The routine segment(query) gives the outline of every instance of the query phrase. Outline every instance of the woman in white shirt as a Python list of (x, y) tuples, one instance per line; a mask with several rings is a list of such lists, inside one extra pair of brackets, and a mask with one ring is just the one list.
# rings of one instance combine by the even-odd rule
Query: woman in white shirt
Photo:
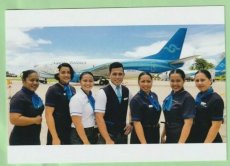
[(94, 83), (93, 74), (90, 72), (82, 72), (80, 76), (80, 85), (81, 87), (79, 91), (71, 98), (70, 103), (70, 112), (72, 120), (72, 129), (70, 139), (71, 144), (96, 144), (97, 140), (97, 131), (95, 127), (95, 118), (94, 113), (95, 101), (91, 90), (93, 87)]

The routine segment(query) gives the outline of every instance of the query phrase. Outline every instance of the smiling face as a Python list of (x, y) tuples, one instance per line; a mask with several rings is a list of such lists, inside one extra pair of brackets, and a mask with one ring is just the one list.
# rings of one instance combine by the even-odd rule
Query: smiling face
[(33, 91), (35, 92), (37, 89), (39, 85), (39, 77), (37, 73), (36, 72), (32, 72), (34, 73), (29, 74), (27, 78), (24, 80), (23, 81), (23, 86), (28, 89), (28, 90)]
[(122, 67), (117, 67), (119, 68), (112, 68), (110, 74), (109, 72), (109, 76), (111, 80), (111, 81), (114, 85), (119, 86), (123, 81), (124, 75), (125, 75)]
[(181, 75), (177, 73), (174, 73), (170, 75), (170, 85), (173, 91), (176, 92), (182, 89), (184, 84), (184, 80), (182, 79)]
[(138, 83), (140, 87), (141, 90), (148, 94), (151, 90), (152, 86), (152, 80), (150, 76), (146, 74), (144, 75), (142, 75), (139, 80)]
[(210, 79), (208, 78), (207, 77), (204, 73), (199, 72), (199, 73), (196, 74), (195, 78), (195, 82), (196, 86), (201, 92), (205, 92), (206, 91), (210, 88), (212, 83)]
[(82, 88), (84, 92), (88, 94), (92, 88), (94, 84), (94, 80), (92, 75), (88, 74), (84, 74), (81, 79), (80, 82), (81, 88)]
[(60, 83), (63, 84), (68, 84), (70, 82), (71, 78), (70, 68), (68, 67), (66, 67), (62, 66), (59, 71), (59, 75), (58, 75)]

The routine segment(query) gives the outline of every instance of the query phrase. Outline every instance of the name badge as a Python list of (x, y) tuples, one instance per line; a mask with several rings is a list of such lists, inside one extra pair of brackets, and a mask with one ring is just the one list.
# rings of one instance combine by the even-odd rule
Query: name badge
[(207, 103), (203, 102), (202, 101), (200, 105), (204, 107), (207, 107)]
[(153, 108), (153, 105), (149, 105), (149, 108)]
[(129, 97), (123, 99), (124, 101), (129, 99), (127, 98)]

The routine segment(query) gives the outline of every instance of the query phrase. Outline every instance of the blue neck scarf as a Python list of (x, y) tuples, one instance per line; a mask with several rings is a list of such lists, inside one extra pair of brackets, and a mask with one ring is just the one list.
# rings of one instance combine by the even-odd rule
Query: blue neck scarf
[(210, 87), (207, 91), (203, 92), (199, 92), (196, 97), (195, 101), (196, 105), (200, 105), (202, 100), (202, 99), (206, 97), (214, 92), (212, 87)]
[(146, 94), (144, 91), (140, 90), (140, 94), (148, 99), (148, 100), (157, 111), (160, 111), (161, 109), (159, 102), (151, 95), (151, 91), (149, 94)]
[(24, 87), (22, 87), (22, 91), (23, 91), (27, 94), (31, 96), (32, 98), (33, 107), (37, 110), (41, 107), (43, 106), (43, 102), (41, 98), (33, 91), (31, 91), (28, 89)]
[(94, 112), (95, 108), (95, 100), (93, 96), (92, 97), (92, 92), (90, 91), (88, 96), (87, 94), (88, 99), (90, 104), (93, 109)]
[(171, 109), (173, 102), (173, 90), (165, 99), (163, 102), (163, 111), (169, 111)]
[(36, 94), (34, 93), (32, 96), (32, 102), (35, 109), (37, 110), (43, 106), (43, 102), (41, 98)]
[(69, 85), (64, 85), (64, 91), (66, 94), (68, 100), (70, 100), (73, 95), (73, 94)]

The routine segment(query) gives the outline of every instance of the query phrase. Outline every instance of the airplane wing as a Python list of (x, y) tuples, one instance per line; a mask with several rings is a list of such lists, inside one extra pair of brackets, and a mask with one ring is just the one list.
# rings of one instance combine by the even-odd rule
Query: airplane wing
[(197, 57), (201, 55), (193, 55), (195, 56), (191, 56), (189, 57), (183, 58), (170, 62), (171, 65), (182, 64), (184, 64), (184, 62), (188, 61)]

